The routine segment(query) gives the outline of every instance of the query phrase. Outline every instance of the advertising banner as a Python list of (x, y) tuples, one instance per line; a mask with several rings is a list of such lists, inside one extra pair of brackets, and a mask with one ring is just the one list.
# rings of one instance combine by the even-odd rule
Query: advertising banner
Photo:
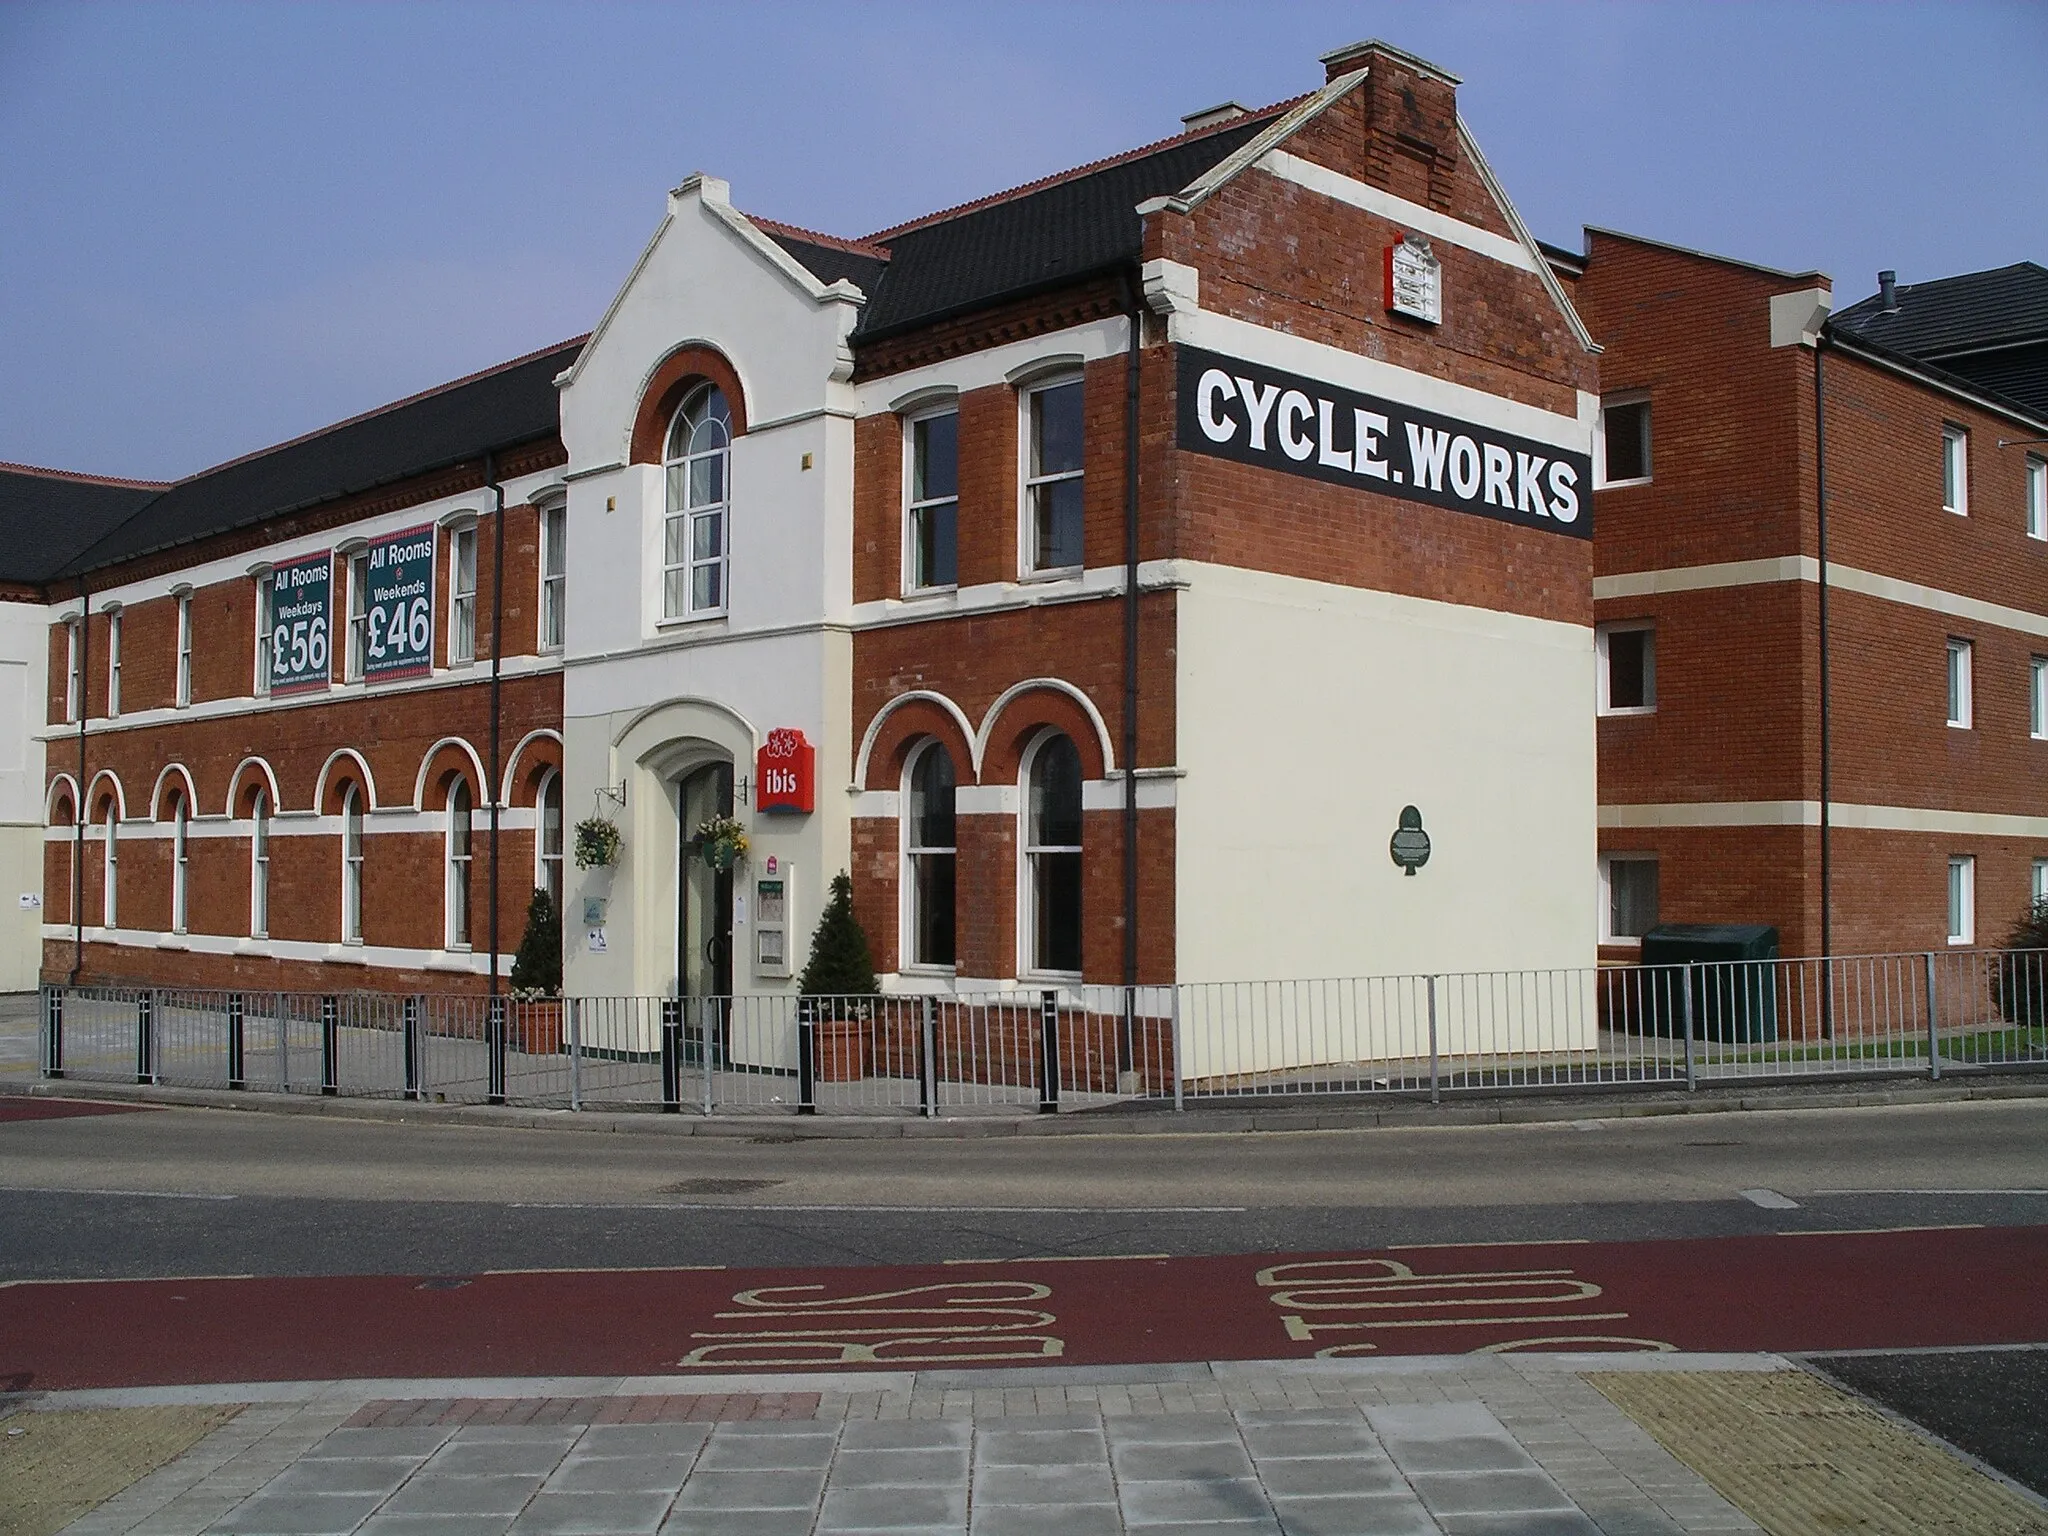
[(332, 551), (323, 551), (272, 568), (270, 581), (269, 686), (272, 696), (327, 688), (330, 679)]
[(424, 675), (431, 672), (435, 629), (434, 574), (436, 531), (430, 524), (390, 535), (368, 546), (364, 674), (366, 681), (377, 682)]
[(1185, 450), (1584, 539), (1592, 538), (1590, 455), (1232, 357), (1184, 346), (1177, 349), (1177, 445)]

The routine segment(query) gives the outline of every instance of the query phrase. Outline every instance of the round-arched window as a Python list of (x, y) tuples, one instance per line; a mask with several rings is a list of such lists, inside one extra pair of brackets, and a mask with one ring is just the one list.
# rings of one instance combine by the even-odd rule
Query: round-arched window
[(719, 387), (705, 381), (688, 392), (671, 423), (664, 456), (666, 488), (663, 565), (663, 613), (666, 618), (689, 618), (723, 613), (727, 603), (728, 487), (732, 422), (728, 403)]
[(908, 865), (906, 931), (909, 936), (908, 960), (915, 965), (950, 967), (956, 963), (955, 916), (955, 880), (956, 858), (955, 817), (956, 772), (950, 753), (940, 741), (929, 740), (915, 751), (907, 776), (905, 803), (905, 854)]
[(1024, 849), (1029, 887), (1029, 953), (1032, 969), (1041, 972), (1078, 973), (1082, 967), (1082, 767), (1077, 749), (1066, 735), (1052, 731), (1039, 739), (1027, 759)]

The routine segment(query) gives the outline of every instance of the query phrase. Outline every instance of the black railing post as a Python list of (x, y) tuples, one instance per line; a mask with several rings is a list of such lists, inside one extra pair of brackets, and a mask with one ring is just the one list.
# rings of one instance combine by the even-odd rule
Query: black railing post
[(1041, 1049), (1039, 1114), (1058, 1113), (1060, 1093), (1059, 1024), (1058, 995), (1052, 989), (1041, 993)]
[(323, 1096), (338, 1096), (338, 1053), (339, 1009), (337, 996), (328, 995), (321, 998), (321, 1092)]
[(811, 997), (800, 997), (798, 1013), (798, 1101), (796, 1111), (800, 1116), (816, 1114), (815, 1091), (816, 1011), (817, 1000)]
[(507, 1026), (505, 999), (501, 994), (488, 998), (486, 1025), (486, 1039), (488, 1063), (488, 1102), (493, 1105), (506, 1104)]
[(144, 991), (138, 997), (137, 1012), (136, 1082), (143, 1085), (152, 1084), (156, 1081), (153, 992)]
[(240, 1090), (246, 1087), (245, 1056), (245, 1000), (241, 993), (230, 994), (227, 1003), (227, 1073), (228, 1087), (232, 1090)]
[(402, 1001), (401, 1010), (404, 1065), (404, 1098), (417, 1101), (422, 1097), (421, 1005), (421, 997), (409, 994)]
[(63, 1055), (63, 990), (53, 984), (45, 989), (43, 1076), (59, 1080), (64, 1076)]
[(663, 1113), (680, 1113), (680, 1068), (682, 1021), (681, 1016), (682, 1004), (680, 999), (664, 999), (662, 1003), (660, 1032), (661, 1106)]
[(922, 999), (919, 1050), (919, 1069), (920, 1113), (927, 1117), (935, 1116), (937, 1109), (936, 1013), (937, 1003), (933, 996), (928, 994)]

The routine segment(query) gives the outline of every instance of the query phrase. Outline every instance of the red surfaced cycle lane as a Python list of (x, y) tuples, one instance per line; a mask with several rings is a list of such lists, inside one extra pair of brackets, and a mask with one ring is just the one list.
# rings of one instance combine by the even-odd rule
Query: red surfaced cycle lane
[(1805, 1351), (2048, 1342), (2048, 1226), (1400, 1249), (1360, 1253), (976, 1262), (881, 1268), (522, 1272), (435, 1279), (377, 1276), (37, 1282), (0, 1285), (0, 1388), (57, 1388), (339, 1378), (677, 1374), (826, 1368), (1120, 1364), (1517, 1350)]

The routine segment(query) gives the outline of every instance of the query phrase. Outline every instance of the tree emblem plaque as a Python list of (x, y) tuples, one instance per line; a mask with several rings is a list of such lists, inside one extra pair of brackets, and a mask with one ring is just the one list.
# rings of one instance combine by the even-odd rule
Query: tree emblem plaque
[(1401, 810), (1397, 829), (1390, 840), (1390, 853), (1393, 861), (1409, 877), (1414, 876), (1418, 868), (1427, 863), (1431, 853), (1431, 841), (1422, 824), (1422, 818), (1418, 808), (1410, 805)]

